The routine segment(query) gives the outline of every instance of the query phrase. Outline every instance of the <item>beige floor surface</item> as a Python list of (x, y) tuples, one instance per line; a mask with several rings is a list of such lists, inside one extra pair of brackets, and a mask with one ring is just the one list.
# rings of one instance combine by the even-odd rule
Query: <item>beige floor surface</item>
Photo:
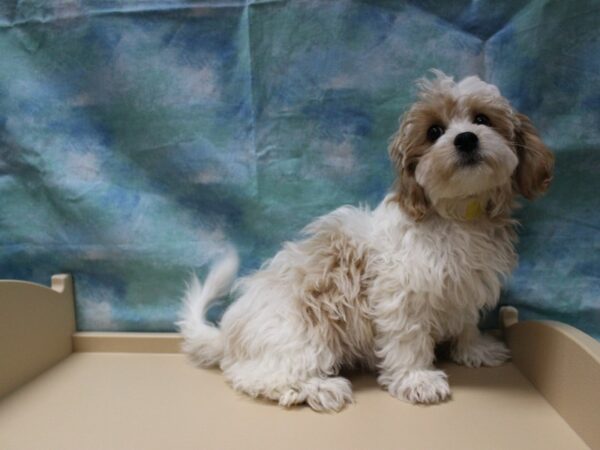
[(311, 449), (374, 449), (446, 449), (548, 449), (575, 450), (588, 447), (511, 363), (492, 369), (471, 369), (445, 364), (453, 391), (453, 399), (445, 404), (433, 406), (414, 406), (395, 400), (377, 386), (372, 375), (353, 375), (356, 403), (338, 414), (320, 414), (303, 407), (286, 410), (268, 402), (250, 399), (235, 393), (226, 385), (220, 372), (195, 369), (188, 365), (183, 356), (175, 354), (76, 353), (3, 400), (0, 404), (0, 450), (63, 450), (242, 449)]

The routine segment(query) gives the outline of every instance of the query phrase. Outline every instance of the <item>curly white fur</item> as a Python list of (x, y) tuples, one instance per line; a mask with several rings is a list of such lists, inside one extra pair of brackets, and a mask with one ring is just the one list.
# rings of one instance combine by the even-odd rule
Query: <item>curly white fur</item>
[[(337, 411), (353, 400), (350, 382), (337, 374), (342, 366), (360, 365), (378, 371), (378, 381), (394, 396), (411, 402), (434, 403), (448, 399), (450, 392), (446, 375), (433, 367), (435, 343), (452, 339), (452, 359), (471, 367), (502, 364), (509, 356), (507, 347), (476, 329), (480, 311), (497, 304), (502, 282), (516, 264), (514, 223), (509, 216), (515, 183), (518, 149), (508, 136), (519, 132), (517, 120), (495, 88), (471, 77), (459, 84), (439, 73), (436, 81), (423, 87), (425, 104), (431, 92), (442, 93), (461, 106), (461, 100), (479, 96), (498, 100), (515, 128), (503, 133), (468, 123), (468, 103), (450, 113), (447, 135), (451, 137), (467, 129), (481, 135), (484, 169), (455, 167), (454, 174), (461, 173), (456, 182), (439, 177), (442, 169), (447, 171), (452, 147), (446, 139), (437, 145), (421, 144), (425, 150), (412, 150), (410, 133), (426, 134), (427, 128), (419, 130), (419, 119), (408, 118), (390, 152), (403, 177), (415, 176), (404, 173), (406, 156), (416, 151), (424, 167), (417, 166), (415, 184), (409, 194), (401, 190), (389, 194), (375, 210), (343, 206), (306, 227), (304, 240), (288, 243), (257, 272), (239, 281), (235, 290), (240, 298), (225, 312), (219, 329), (207, 323), (203, 316), (208, 302), (227, 290), (237, 267), (237, 256), (232, 252), (211, 271), (203, 287), (194, 276), (186, 294), (186, 309), (180, 327), (185, 339), (184, 350), (199, 366), (219, 365), (232, 386), (238, 391), (275, 400), (284, 406), (306, 403), (315, 410)], [(462, 206), (474, 198), (483, 203), (484, 215), (474, 220), (461, 219)], [(424, 204), (415, 209), (406, 202), (406, 195), (411, 195)], [(413, 195), (417, 187), (423, 194)]]

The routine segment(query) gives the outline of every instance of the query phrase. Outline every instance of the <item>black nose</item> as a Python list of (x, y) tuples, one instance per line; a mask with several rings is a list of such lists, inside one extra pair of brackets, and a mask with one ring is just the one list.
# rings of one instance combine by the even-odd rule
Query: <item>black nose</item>
[(454, 144), (457, 150), (462, 153), (469, 154), (473, 152), (477, 148), (478, 144), (478, 139), (477, 135), (471, 132), (464, 132), (457, 135), (454, 140)]

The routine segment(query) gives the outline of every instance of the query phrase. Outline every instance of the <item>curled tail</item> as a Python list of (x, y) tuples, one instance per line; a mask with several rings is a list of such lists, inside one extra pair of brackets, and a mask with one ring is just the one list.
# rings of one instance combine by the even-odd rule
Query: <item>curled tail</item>
[(205, 312), (212, 301), (228, 292), (235, 278), (238, 267), (238, 256), (234, 250), (229, 250), (225, 256), (212, 267), (203, 286), (194, 273), (184, 293), (184, 309), (182, 313), (182, 318), (177, 324), (184, 338), (182, 349), (197, 366), (208, 367), (218, 364), (223, 357), (224, 345), (222, 335), (219, 329), (205, 320)]

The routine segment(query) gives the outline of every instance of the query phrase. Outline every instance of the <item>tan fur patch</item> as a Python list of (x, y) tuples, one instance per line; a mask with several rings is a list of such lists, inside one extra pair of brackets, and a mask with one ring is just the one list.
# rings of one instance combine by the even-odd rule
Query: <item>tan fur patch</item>
[(409, 216), (418, 221), (425, 217), (430, 208), (429, 202), (423, 189), (415, 180), (415, 168), (419, 160), (431, 145), (427, 139), (426, 130), (433, 125), (447, 126), (457, 107), (456, 99), (447, 95), (438, 96), (425, 96), (424, 100), (414, 104), (405, 116), (397, 133), (393, 137), (389, 149), (390, 157), (398, 172), (398, 179), (394, 186), (395, 194), (392, 201), (397, 201)]
[(515, 139), (515, 144), (519, 160), (519, 164), (515, 173), (515, 183), (517, 188), (522, 195), (528, 199), (532, 199), (545, 192), (548, 188), (553, 177), (554, 161), (554, 156), (542, 141), (533, 125), (528, 117), (519, 113), (516, 118), (517, 124)]
[(348, 365), (368, 354), (369, 345), (372, 341), (372, 332), (366, 293), (369, 283), (367, 272), (367, 249), (357, 245), (340, 230), (332, 228), (317, 232), (314, 236), (300, 244), (300, 249), (310, 256), (311, 262), (303, 267), (304, 271), (300, 291), (304, 295), (298, 300), (301, 302), (300, 309), (308, 325), (320, 331), (333, 353), (340, 356)]
[(428, 212), (430, 205), (424, 190), (415, 180), (415, 170), (417, 163), (431, 145), (426, 136), (426, 130), (431, 126), (437, 124), (443, 126), (449, 119), (456, 104), (453, 98), (446, 96), (441, 96), (431, 103), (417, 102), (404, 117), (399, 129), (392, 139), (389, 149), (390, 157), (398, 172), (398, 178), (394, 186), (395, 193), (393, 200), (398, 202), (408, 215), (417, 220), (421, 220)]

